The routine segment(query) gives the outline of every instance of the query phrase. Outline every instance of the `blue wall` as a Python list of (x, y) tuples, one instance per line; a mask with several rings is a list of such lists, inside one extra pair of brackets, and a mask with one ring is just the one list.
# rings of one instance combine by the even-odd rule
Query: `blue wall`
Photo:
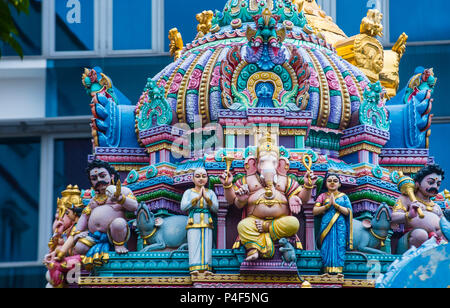
[(401, 33), (406, 32), (409, 36), (409, 41), (427, 41), (450, 40), (450, 20), (448, 17), (450, 10), (450, 1), (446, 0), (432, 0), (430, 1), (416, 0), (403, 1), (395, 0), (390, 2), (390, 32), (391, 42), (395, 42)]
[(446, 178), (441, 186), (441, 190), (446, 189), (450, 190), (450, 161), (449, 157), (450, 149), (449, 135), (450, 129), (450, 123), (446, 124), (433, 124), (431, 127), (432, 133), (430, 139), (430, 156), (434, 156), (436, 163), (440, 165), (446, 172)]

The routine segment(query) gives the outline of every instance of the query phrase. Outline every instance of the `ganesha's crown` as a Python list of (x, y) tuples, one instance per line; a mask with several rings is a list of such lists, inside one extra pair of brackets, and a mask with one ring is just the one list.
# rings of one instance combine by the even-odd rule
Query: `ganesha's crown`
[(276, 153), (277, 156), (279, 156), (279, 147), (275, 144), (271, 134), (270, 132), (267, 132), (265, 136), (261, 137), (259, 141), (259, 145), (257, 148), (257, 156), (258, 158), (261, 154), (262, 153), (268, 153), (266, 152), (272, 153)]
[(74, 210), (82, 207), (83, 206), (83, 202), (81, 196), (81, 191), (80, 191), (78, 186), (77, 185), (73, 186), (72, 185), (68, 185), (66, 189), (61, 193), (62, 197), (63, 198), (58, 198), (57, 203), (58, 211), (61, 218), (63, 213), (68, 209)]

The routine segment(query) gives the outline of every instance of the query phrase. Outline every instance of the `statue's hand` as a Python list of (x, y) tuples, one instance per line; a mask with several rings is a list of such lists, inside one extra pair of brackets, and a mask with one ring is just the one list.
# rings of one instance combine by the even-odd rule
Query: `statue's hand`
[(44, 260), (44, 264), (48, 264), (53, 263), (54, 259), (55, 261), (56, 251), (52, 251), (52, 252), (46, 255), (45, 254)]
[(417, 202), (414, 202), (410, 205), (408, 217), (411, 219), (416, 218), (418, 215), (418, 209), (420, 208), (420, 204), (416, 201)]
[(221, 181), (222, 185), (227, 186), (228, 186), (232, 185), (233, 181), (233, 177), (232, 173), (228, 171), (224, 171), (219, 177), (220, 181)]
[(311, 183), (312, 186), (315, 186), (316, 182), (317, 182), (318, 178), (314, 173), (313, 171), (308, 171), (305, 175), (305, 184), (309, 185)]
[(82, 238), (84, 238), (88, 236), (89, 232), (90, 231), (84, 231), (80, 233), (75, 236), (74, 239), (75, 242)]
[(297, 214), (300, 213), (302, 205), (302, 203), (301, 199), (297, 196), (293, 196), (293, 197), (289, 199), (289, 205), (291, 210), (293, 214)]
[(265, 233), (269, 232), (269, 228), (267, 224), (265, 226), (264, 221), (260, 220), (255, 220), (255, 224), (257, 229), (259, 233)]
[(249, 195), (250, 192), (247, 184), (244, 185), (236, 191), (236, 195), (239, 202), (240, 201), (242, 203), (247, 202)]

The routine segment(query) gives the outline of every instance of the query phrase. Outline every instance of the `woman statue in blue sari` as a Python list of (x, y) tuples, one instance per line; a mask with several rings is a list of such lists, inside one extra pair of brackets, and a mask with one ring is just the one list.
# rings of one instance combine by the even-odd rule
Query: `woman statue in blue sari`
[(340, 177), (334, 174), (328, 174), (325, 179), (325, 183), (327, 191), (318, 197), (312, 213), (316, 216), (321, 216), (320, 233), (320, 237), (319, 241), (321, 249), (321, 255), (325, 273), (332, 274), (337, 274), (342, 273), (345, 263), (345, 255), (347, 250), (351, 250), (353, 245), (352, 224), (353, 216), (351, 202), (346, 194), (339, 192), (341, 185)]
[(211, 274), (212, 266), (213, 223), (212, 214), (218, 212), (219, 206), (217, 197), (213, 191), (204, 187), (208, 181), (208, 176), (205, 168), (198, 168), (193, 175), (193, 180), (195, 187), (184, 192), (181, 204), (181, 210), (189, 213), (188, 223), (186, 227), (187, 233), (189, 256), (189, 267), (192, 275), (197, 275), (200, 273)]

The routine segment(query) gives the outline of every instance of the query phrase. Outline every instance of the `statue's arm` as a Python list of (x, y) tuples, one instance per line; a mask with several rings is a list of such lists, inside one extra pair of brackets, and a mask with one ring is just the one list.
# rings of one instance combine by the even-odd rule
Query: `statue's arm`
[(200, 198), (198, 197), (193, 198), (193, 196), (190, 189), (186, 191), (185, 191), (182, 198), (180, 205), (180, 207), (181, 211), (186, 212), (190, 210), (190, 208), (191, 208), (196, 205)]
[(307, 204), (311, 200), (312, 194), (312, 189), (309, 189), (305, 187), (303, 187), (303, 188), (298, 195), (302, 201), (303, 204)]
[(397, 224), (401, 224), (406, 223), (407, 219), (408, 209), (409, 205), (408, 204), (404, 199), (405, 198), (402, 197), (398, 198), (395, 205), (393, 209), (393, 212), (391, 216), (391, 222)]
[[(78, 233), (85, 231), (88, 229), (88, 221), (89, 217), (87, 211), (91, 211), (89, 205), (83, 212), (83, 213), (79, 219), (75, 228), (75, 232)], [(89, 209), (89, 210), (85, 210), (88, 209)]]
[(322, 193), (317, 199), (315, 205), (313, 209), (313, 215), (316, 216), (324, 214), (329, 208), (330, 207), (325, 204), (324, 203), (324, 196)]
[(339, 203), (335, 202), (336, 204), (337, 210), (341, 213), (346, 216), (349, 216), (351, 212), (351, 203), (347, 195), (345, 195), (344, 198), (344, 200), (342, 204), (337, 204)]
[(210, 207), (211, 211), (212, 211), (216, 213), (218, 212), (219, 206), (218, 199), (214, 191), (210, 190), (210, 199), (211, 203)]
[(127, 188), (122, 188), (122, 194), (123, 192), (122, 198), (125, 198), (125, 200), (122, 199), (124, 209), (130, 212), (134, 212), (136, 211), (138, 207), (138, 203), (135, 196), (133, 194), (131, 190)]

